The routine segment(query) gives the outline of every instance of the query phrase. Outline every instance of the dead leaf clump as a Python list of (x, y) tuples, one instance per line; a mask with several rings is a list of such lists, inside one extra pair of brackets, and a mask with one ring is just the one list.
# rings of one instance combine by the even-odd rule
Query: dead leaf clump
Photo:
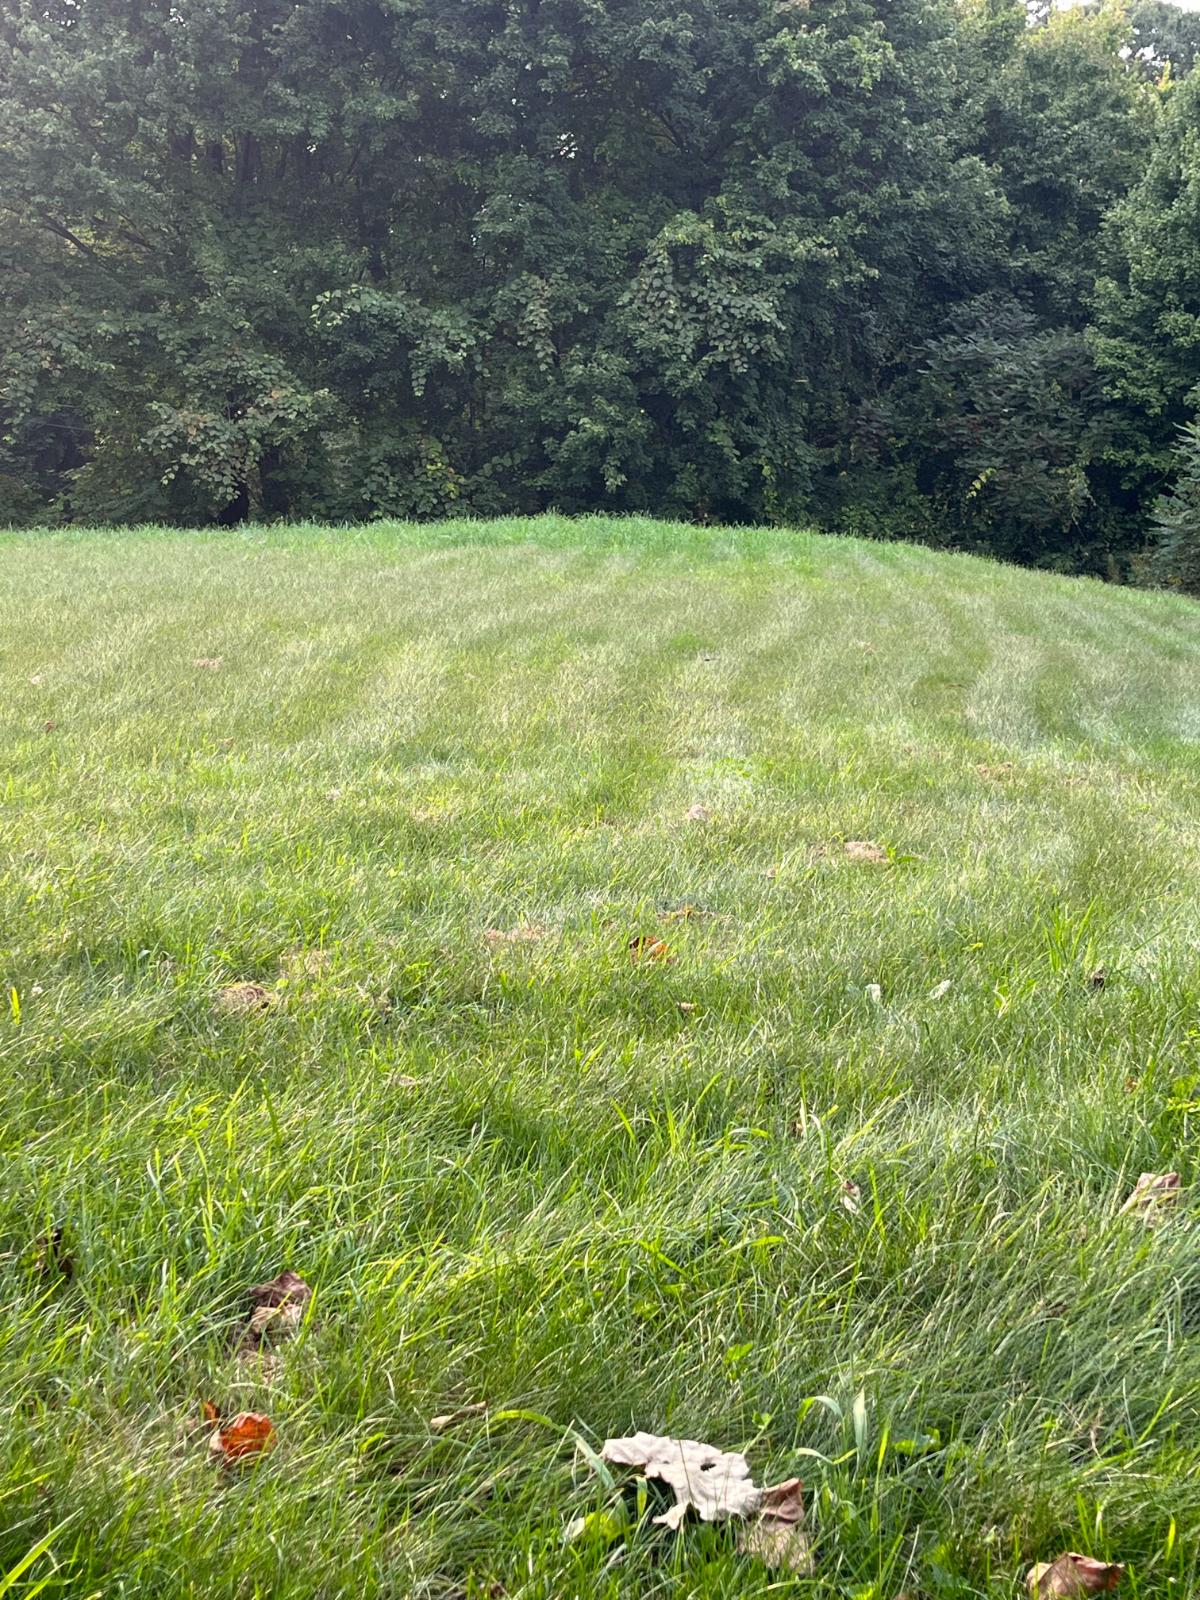
[(227, 1015), (245, 1015), (266, 1012), (276, 1004), (276, 998), (259, 983), (243, 982), (221, 987), (216, 996), (216, 1010)]
[(247, 1293), (253, 1309), (239, 1340), (238, 1353), (245, 1355), (259, 1352), (268, 1338), (277, 1339), (290, 1336), (298, 1329), (306, 1306), (312, 1295), (311, 1287), (296, 1273), (286, 1269), (275, 1278), (252, 1287)]
[(1121, 1209), (1121, 1215), (1135, 1215), (1148, 1226), (1154, 1226), (1163, 1220), (1167, 1210), (1177, 1202), (1182, 1191), (1180, 1174), (1176, 1172), (1162, 1174), (1142, 1173)]
[(1065, 1552), (1050, 1563), (1038, 1563), (1031, 1568), (1026, 1578), (1026, 1585), (1035, 1600), (1042, 1600), (1046, 1597), (1059, 1597), (1063, 1600), (1076, 1600), (1080, 1597), (1115, 1590), (1125, 1569), (1122, 1565), (1105, 1563), (1075, 1552)]
[(223, 657), (200, 657), (194, 659), (193, 664), (197, 669), (216, 671), (222, 666)]
[(690, 823), (705, 823), (711, 820), (712, 814), (710, 808), (702, 804), (695, 804), (685, 814), (684, 820)]

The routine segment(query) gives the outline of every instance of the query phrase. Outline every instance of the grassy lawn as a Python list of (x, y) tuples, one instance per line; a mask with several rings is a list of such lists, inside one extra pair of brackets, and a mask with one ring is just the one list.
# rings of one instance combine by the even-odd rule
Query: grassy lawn
[[(1011, 1593), (1026, 1564), (1069, 1548), (1130, 1563), (1122, 1595), (1192, 1595), (1200, 1578), (1200, 1252), (1189, 1195), (1154, 1229), (1119, 1211), (1141, 1171), (1196, 1173), (1200, 1094), (1200, 607), (906, 548), (793, 535), (546, 520), (472, 527), (0, 536), (0, 1044), (4, 1180), (0, 1196), (0, 1593), (111, 1597), (526, 1596), (754, 1595), (806, 1589), (850, 1597)], [(757, 1480), (805, 1478), (817, 1577), (788, 1579), (738, 1554), (728, 1528), (634, 1529), (616, 1544), (562, 1538), (570, 1519), (608, 1503), (579, 1446), (642, 1428), (746, 1450)], [(287, 1267), (314, 1289), (298, 1334), (257, 1358), (234, 1353), (247, 1287)], [(279, 1443), (250, 1470), (222, 1474), (197, 1427), (202, 1401), (271, 1415)], [(219, 990), (246, 981), (269, 990), (269, 1010), (221, 1011)], [(674, 960), (633, 959), (636, 936), (663, 937)], [(34, 1242), (59, 1226), (69, 1277)], [(3, 1575), (50, 1535), (49, 1548), (5, 1591)], [(434, 1429), (430, 1419), (484, 1402), (490, 1409)]]

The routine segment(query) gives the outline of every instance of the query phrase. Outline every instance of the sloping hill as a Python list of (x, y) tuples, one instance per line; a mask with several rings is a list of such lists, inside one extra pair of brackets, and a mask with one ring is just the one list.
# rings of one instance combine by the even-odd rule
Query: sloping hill
[[(28, 1576), (58, 1594), (329, 1595), (754, 1595), (779, 1582), (709, 1527), (562, 1542), (567, 1522), (608, 1500), (572, 1443), (645, 1428), (747, 1449), (756, 1478), (805, 1477), (821, 1588), (831, 1594), (980, 1593), (1067, 1547), (1132, 1563), (1135, 1594), (1183, 1596), (1194, 1585), (1200, 1485), (1200, 1257), (1188, 1195), (1153, 1228), (1119, 1210), (1139, 1174), (1196, 1169), (1200, 722), (1200, 610), (1175, 597), (1125, 592), (908, 548), (787, 534), (546, 521), (423, 528), (0, 538), (0, 730), (5, 842), (0, 893), (4, 1295), (0, 1555), (10, 1567), (53, 1532)], [(299, 1333), (260, 1359), (232, 1352), (248, 1286), (286, 1267), (316, 1290)], [(223, 1480), (194, 1429), (202, 1401), (271, 1415), (279, 1444), (251, 1473)], [(491, 1408), (435, 1430), (429, 1420), (483, 1402)]]

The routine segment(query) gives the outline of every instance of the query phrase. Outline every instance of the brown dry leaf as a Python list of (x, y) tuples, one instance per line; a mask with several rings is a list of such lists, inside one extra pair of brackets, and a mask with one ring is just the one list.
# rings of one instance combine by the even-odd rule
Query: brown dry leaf
[(675, 958), (666, 942), (657, 936), (649, 935), (638, 935), (630, 940), (628, 948), (634, 961), (649, 960), (667, 963), (673, 962)]
[(241, 1337), (238, 1348), (240, 1355), (260, 1351), (268, 1334), (275, 1338), (290, 1336), (299, 1327), (304, 1309), (312, 1294), (310, 1286), (294, 1272), (286, 1269), (274, 1279), (254, 1286), (247, 1293), (254, 1308)]
[(195, 658), (193, 664), (195, 668), (215, 671), (221, 667), (223, 658), (219, 657), (203, 657), (199, 658)]
[(684, 820), (693, 823), (703, 823), (711, 820), (712, 813), (709, 807), (702, 804), (695, 804), (685, 814)]
[(861, 1210), (861, 1189), (857, 1183), (847, 1180), (841, 1186), (840, 1202), (844, 1209), (853, 1214), (859, 1214)]
[(1178, 1171), (1165, 1174), (1142, 1173), (1136, 1183), (1134, 1189), (1121, 1208), (1121, 1214), (1137, 1215), (1145, 1224), (1152, 1226), (1162, 1221), (1166, 1210), (1175, 1204), (1181, 1192), (1181, 1179)]
[(681, 1014), (688, 1015), (697, 1012), (699, 1008), (698, 1003), (685, 1001), (678, 1001), (677, 1008)]
[(975, 769), (980, 776), (995, 781), (1002, 781), (1013, 774), (1014, 768), (1014, 763), (1010, 761), (997, 764), (978, 764)]
[(887, 852), (875, 842), (867, 840), (848, 840), (843, 843), (843, 853), (850, 861), (879, 864), (888, 862)]
[(1031, 1568), (1026, 1578), (1026, 1585), (1032, 1595), (1041, 1600), (1045, 1597), (1059, 1597), (1063, 1600), (1075, 1600), (1079, 1597), (1115, 1590), (1125, 1569), (1122, 1565), (1105, 1563), (1075, 1552), (1066, 1552), (1049, 1563), (1038, 1563)]
[(782, 1569), (805, 1575), (812, 1574), (814, 1564), (806, 1528), (801, 1480), (794, 1478), (762, 1490), (757, 1516), (739, 1536), (738, 1547), (742, 1553), (755, 1556), (772, 1570)]
[(489, 1405), (485, 1402), (477, 1402), (464, 1405), (447, 1414), (439, 1415), (430, 1419), (429, 1426), (432, 1432), (441, 1432), (468, 1418), (486, 1413)]
[(549, 930), (543, 925), (526, 923), (510, 929), (487, 928), (484, 933), (484, 938), (489, 945), (507, 944), (518, 945), (535, 943), (547, 937)]
[(245, 982), (224, 986), (217, 992), (216, 1009), (228, 1015), (243, 1015), (264, 1012), (272, 1008), (277, 999), (261, 985), (251, 982)]
[(201, 1407), (203, 1423), (213, 1427), (219, 1423), (219, 1410), (212, 1401), (204, 1400)]
[(43, 730), (46, 732), (50, 732), (56, 730), (58, 725), (56, 721), (52, 720), (46, 720), (43, 725)]
[(58, 1278), (69, 1281), (74, 1276), (74, 1260), (64, 1243), (64, 1230), (61, 1225), (57, 1225), (48, 1232), (38, 1236), (34, 1243), (34, 1270), (45, 1279)]
[(745, 1457), (739, 1453), (721, 1451), (707, 1444), (638, 1432), (633, 1436), (606, 1440), (601, 1455), (605, 1462), (633, 1467), (648, 1477), (668, 1484), (675, 1493), (676, 1504), (653, 1521), (677, 1530), (692, 1507), (703, 1521), (718, 1521), (731, 1516), (748, 1516), (758, 1509), (762, 1494), (753, 1483)]
[(238, 1414), (225, 1423), (218, 1423), (209, 1440), (209, 1453), (226, 1467), (246, 1461), (272, 1448), (277, 1440), (276, 1430), (268, 1417), (259, 1413), (245, 1412)]

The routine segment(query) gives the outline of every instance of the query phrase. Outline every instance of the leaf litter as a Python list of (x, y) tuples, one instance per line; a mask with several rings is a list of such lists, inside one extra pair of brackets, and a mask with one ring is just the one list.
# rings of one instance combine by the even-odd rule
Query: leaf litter
[[(762, 1489), (754, 1483), (744, 1454), (727, 1452), (705, 1443), (639, 1431), (631, 1436), (606, 1440), (600, 1458), (605, 1463), (631, 1467), (648, 1479), (668, 1485), (676, 1499), (669, 1509), (651, 1520), (677, 1531), (692, 1511), (702, 1521), (740, 1520), (744, 1525), (738, 1539), (738, 1550), (762, 1561), (767, 1567), (808, 1574), (813, 1570), (812, 1557), (806, 1529), (801, 1480), (793, 1479)], [(573, 1528), (588, 1524), (588, 1519), (578, 1519)]]
[(241, 1333), (237, 1348), (239, 1355), (255, 1354), (262, 1350), (265, 1342), (290, 1337), (299, 1328), (305, 1308), (312, 1296), (312, 1289), (298, 1274), (286, 1269), (275, 1278), (253, 1286), (247, 1293), (253, 1307), (248, 1321)]
[(1123, 1565), (1105, 1563), (1075, 1552), (1065, 1552), (1049, 1563), (1038, 1563), (1031, 1568), (1026, 1578), (1026, 1586), (1035, 1600), (1042, 1600), (1046, 1597), (1059, 1597), (1063, 1600), (1076, 1600), (1080, 1597), (1116, 1589), (1124, 1571)]
[(1164, 1220), (1166, 1212), (1176, 1204), (1182, 1191), (1181, 1178), (1177, 1171), (1164, 1174), (1141, 1173), (1133, 1190), (1121, 1208), (1121, 1215), (1135, 1215), (1148, 1226), (1155, 1226)]

